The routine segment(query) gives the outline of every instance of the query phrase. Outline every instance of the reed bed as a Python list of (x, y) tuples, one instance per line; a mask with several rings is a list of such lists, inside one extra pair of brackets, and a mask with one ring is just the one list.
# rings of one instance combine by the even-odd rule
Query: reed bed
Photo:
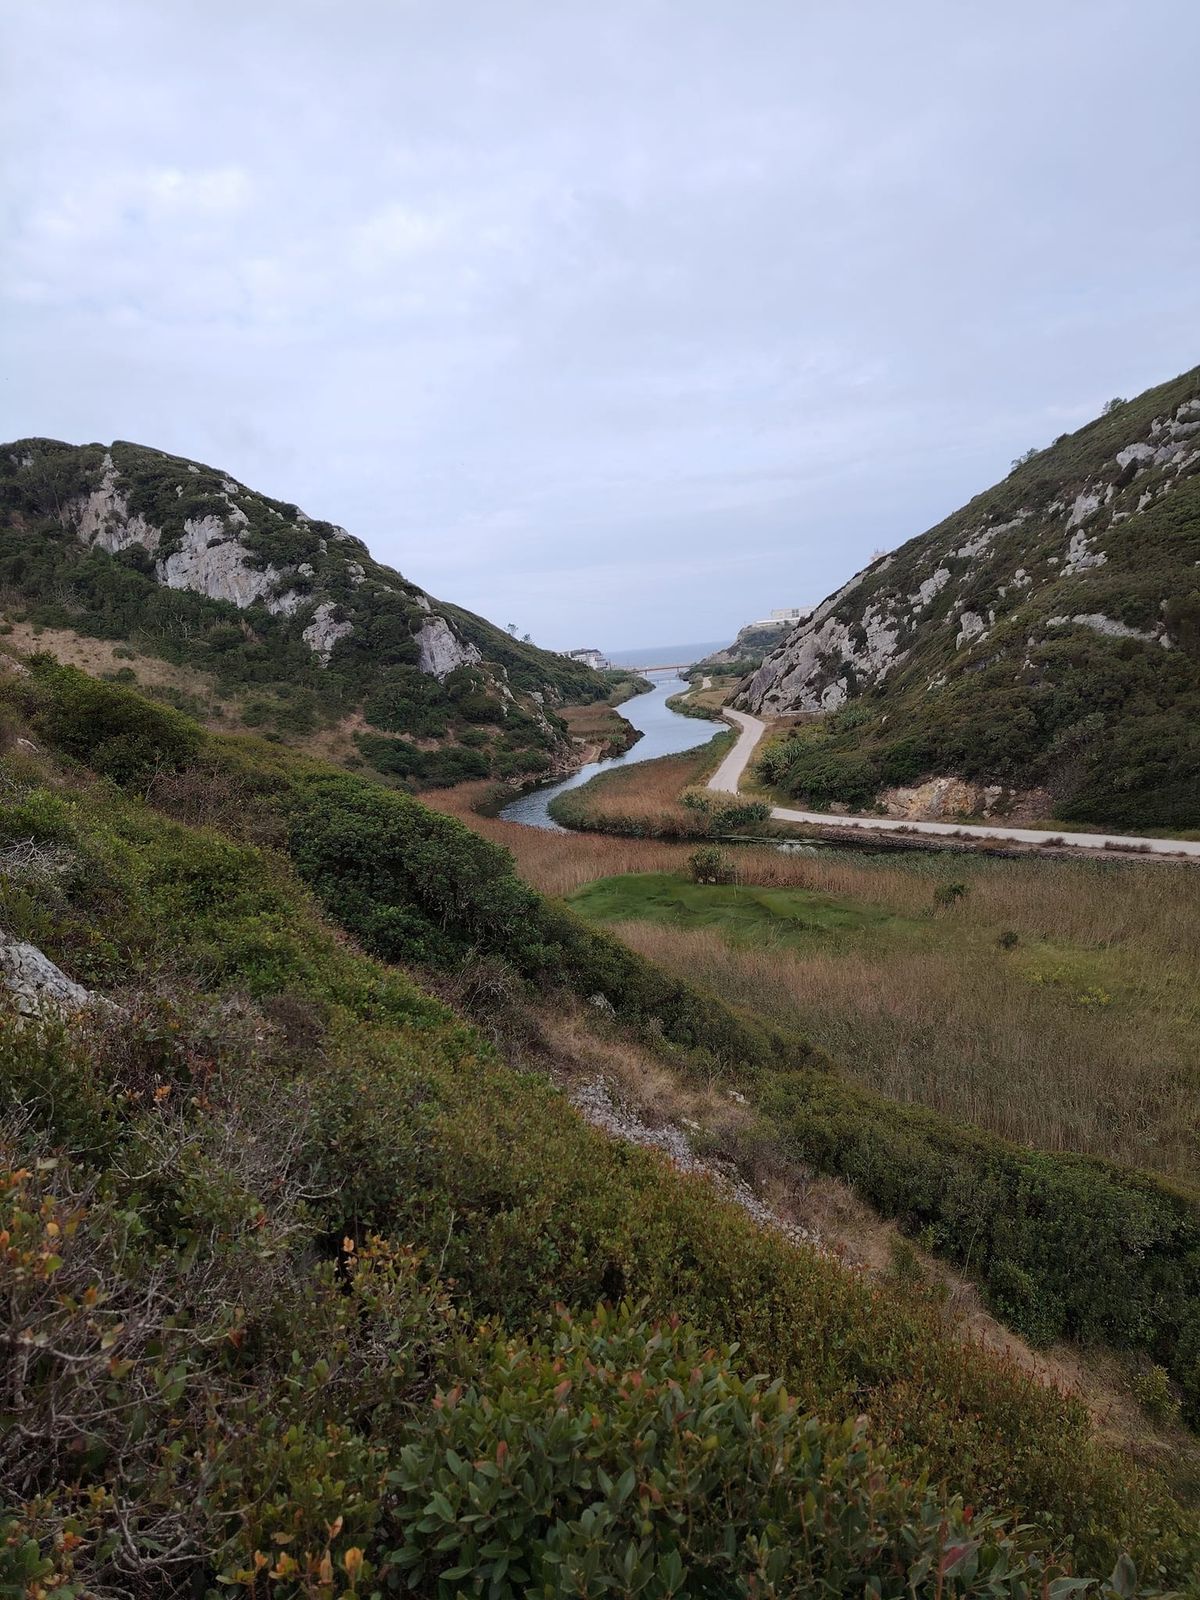
[(923, 1104), (953, 1119), (1031, 1146), (1096, 1154), (1193, 1182), (1200, 1181), (1200, 1075), (1197, 1062), (1195, 976), (1177, 965), (1149, 990), (1115, 995), (1078, 981), (1041, 983), (1021, 954), (963, 939), (912, 951), (813, 953), (776, 947), (732, 948), (719, 932), (631, 920), (611, 928), (625, 943), (661, 965), (762, 1016), (798, 1029), (830, 1052), (847, 1075), (894, 1100)]

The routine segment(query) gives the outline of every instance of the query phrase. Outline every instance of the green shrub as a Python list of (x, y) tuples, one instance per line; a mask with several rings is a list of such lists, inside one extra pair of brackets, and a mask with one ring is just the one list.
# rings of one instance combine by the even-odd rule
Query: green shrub
[(875, 1208), (915, 1236), (924, 1232), (935, 1250), (959, 1264), (981, 1283), (1003, 1320), (1038, 1343), (1065, 1338), (1147, 1351), (1178, 1382), (1188, 1416), (1200, 1419), (1200, 1208), (1195, 1197), (1160, 1180), (1084, 1156), (1027, 1151), (984, 1133), (960, 1128), (926, 1110), (884, 1102), (826, 1075), (778, 1074), (759, 1090), (759, 1103), (772, 1119), (788, 1156), (847, 1179)]
[(688, 859), (689, 869), (694, 881), (701, 883), (720, 884), (732, 883), (736, 881), (736, 873), (733, 862), (727, 853), (716, 846), (705, 846), (693, 852)]
[(36, 726), (62, 750), (123, 786), (141, 787), (157, 774), (178, 771), (195, 759), (201, 744), (200, 729), (175, 712), (42, 657), (33, 660), (36, 686), (42, 690), (33, 707)]
[(625, 1313), (600, 1312), (588, 1323), (561, 1313), (546, 1340), (498, 1340), (483, 1357), (479, 1380), (439, 1395), (429, 1426), (402, 1448), (391, 1472), (384, 1534), (396, 1540), (386, 1559), (418, 1591), (495, 1597), (635, 1594), (656, 1600), (678, 1595), (779, 1596), (809, 1593), (909, 1596), (936, 1570), (940, 1595), (1023, 1595), (1053, 1574), (996, 1517), (965, 1513), (960, 1502), (947, 1505), (921, 1480), (905, 1483), (886, 1454), (868, 1440), (865, 1419), (833, 1425), (803, 1415), (780, 1384), (739, 1377), (728, 1350), (713, 1350), (688, 1326), (650, 1325)]

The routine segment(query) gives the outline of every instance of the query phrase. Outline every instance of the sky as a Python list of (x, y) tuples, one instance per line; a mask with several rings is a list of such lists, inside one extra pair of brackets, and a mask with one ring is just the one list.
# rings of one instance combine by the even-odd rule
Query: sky
[(814, 604), (872, 557), (920, 532), (1005, 473), (1012, 458), (1200, 360), (1200, 175), (1196, 102), (1200, 7), (1194, 0), (737, 0), (0, 0), (0, 438), (130, 439), (203, 461), (352, 531), (417, 584), (559, 649), (725, 638), (774, 607)]

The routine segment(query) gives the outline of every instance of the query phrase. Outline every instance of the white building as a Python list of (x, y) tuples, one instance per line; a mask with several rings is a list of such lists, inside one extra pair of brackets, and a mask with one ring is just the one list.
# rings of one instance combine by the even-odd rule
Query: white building
[(597, 670), (607, 670), (611, 664), (599, 649), (591, 648), (583, 648), (562, 652), (567, 658), (573, 660)]

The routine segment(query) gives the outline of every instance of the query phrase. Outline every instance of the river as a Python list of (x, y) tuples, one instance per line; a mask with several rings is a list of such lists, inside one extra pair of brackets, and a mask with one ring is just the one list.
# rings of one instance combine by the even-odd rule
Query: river
[(557, 795), (587, 782), (590, 778), (603, 771), (697, 748), (709, 742), (723, 728), (678, 714), (666, 705), (667, 699), (688, 687), (686, 681), (673, 672), (645, 674), (653, 684), (652, 689), (625, 702), (618, 708), (620, 714), (643, 734), (637, 743), (623, 755), (587, 764), (566, 780), (527, 791), (505, 806), (499, 815), (505, 820), (557, 831), (565, 831), (548, 814), (549, 803)]

